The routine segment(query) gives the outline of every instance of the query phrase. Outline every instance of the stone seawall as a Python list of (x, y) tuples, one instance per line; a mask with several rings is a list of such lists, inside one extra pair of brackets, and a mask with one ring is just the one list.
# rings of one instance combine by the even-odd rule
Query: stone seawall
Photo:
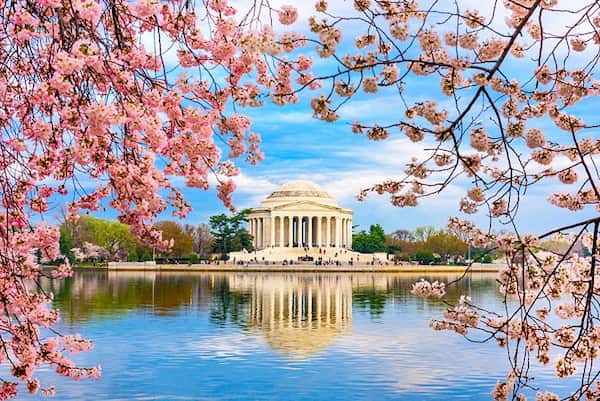
[[(311, 264), (275, 265), (256, 264), (244, 265), (222, 264), (157, 264), (146, 262), (137, 263), (133, 262), (122, 263), (118, 262), (112, 262), (108, 264), (107, 269), (113, 271), (143, 271), (147, 270), (160, 271), (231, 272), (390, 272), (394, 273), (409, 272), (429, 272), (433, 273), (438, 272), (465, 272), (466, 266), (422, 265), (415, 264), (393, 265), (372, 265), (368, 264), (352, 265), (347, 264), (338, 266), (334, 265), (318, 266)], [(471, 266), (470, 271), (475, 272), (496, 272), (505, 266), (501, 264), (484, 264), (476, 263)]]

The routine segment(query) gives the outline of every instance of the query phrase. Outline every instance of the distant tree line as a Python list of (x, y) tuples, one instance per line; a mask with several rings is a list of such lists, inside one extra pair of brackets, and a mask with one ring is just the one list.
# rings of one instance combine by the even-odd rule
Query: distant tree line
[[(364, 253), (386, 252), (394, 255), (398, 260), (415, 261), (426, 264), (437, 263), (464, 262), (468, 256), (468, 245), (464, 240), (454, 233), (444, 229), (437, 229), (432, 226), (419, 227), (412, 231), (400, 229), (388, 234), (383, 229), (379, 224), (371, 225), (368, 232), (363, 230), (353, 235), (353, 241), (352, 246), (353, 250)], [(494, 257), (483, 249), (472, 248), (471, 253), (471, 258), (476, 261), (490, 263)]]
[[(397, 230), (386, 237), (386, 243), (391, 252), (400, 260), (416, 261), (425, 264), (438, 263), (464, 262), (468, 256), (468, 246), (466, 242), (454, 233), (444, 229), (437, 229), (432, 226), (418, 227), (414, 231), (405, 230)], [(483, 251), (472, 249), (472, 257), (482, 253)], [(491, 256), (489, 256), (486, 260), (487, 262), (491, 262)]]
[(244, 249), (252, 251), (252, 237), (244, 226), (250, 210), (244, 210), (231, 216), (223, 214), (210, 217), (209, 224), (201, 223), (197, 225), (187, 224), (166, 220), (157, 222), (154, 227), (162, 231), (163, 239), (173, 240), (173, 247), (167, 252), (155, 250), (138, 242), (130, 231), (130, 227), (117, 221), (99, 218), (89, 215), (82, 216), (76, 220), (65, 220), (60, 227), (60, 252), (73, 263), (115, 261), (147, 261), (155, 259), (166, 259), (187, 260), (192, 263), (208, 258), (215, 253), (223, 254)]

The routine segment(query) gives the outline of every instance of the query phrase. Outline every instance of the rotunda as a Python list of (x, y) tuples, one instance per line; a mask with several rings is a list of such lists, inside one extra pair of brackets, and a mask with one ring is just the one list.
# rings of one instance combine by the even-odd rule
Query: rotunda
[(249, 215), (248, 228), (254, 239), (253, 245), (257, 250), (269, 248), (342, 248), (351, 249), (352, 239), (352, 210), (340, 207), (334, 198), (314, 183), (307, 181), (292, 181), (283, 185), (272, 193)]

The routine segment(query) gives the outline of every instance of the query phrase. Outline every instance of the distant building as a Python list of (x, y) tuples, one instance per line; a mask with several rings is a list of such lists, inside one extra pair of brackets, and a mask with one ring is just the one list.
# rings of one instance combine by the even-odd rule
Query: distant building
[(237, 263), (250, 262), (296, 263), (301, 261), (327, 265), (341, 262), (349, 264), (385, 262), (388, 256), (384, 253), (374, 254), (362, 254), (352, 250), (352, 226), (353, 210), (340, 207), (334, 198), (315, 184), (308, 181), (292, 181), (283, 185), (264, 199), (258, 207), (253, 209), (248, 218), (248, 231), (253, 237), (254, 252), (243, 251), (229, 253), (230, 260)]
[(316, 185), (307, 181), (292, 181), (283, 185), (267, 197), (258, 208), (254, 208), (249, 217), (249, 232), (254, 238), (254, 247), (258, 250), (275, 247), (280, 248), (334, 248), (351, 249), (352, 241), (352, 210), (340, 207), (331, 196)]

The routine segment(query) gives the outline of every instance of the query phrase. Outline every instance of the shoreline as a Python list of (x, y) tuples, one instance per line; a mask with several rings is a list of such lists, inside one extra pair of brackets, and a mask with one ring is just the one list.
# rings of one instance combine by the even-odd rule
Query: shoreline
[[(357, 265), (351, 266), (347, 265), (337, 266), (333, 265), (319, 266), (307, 264), (283, 265), (279, 264), (269, 265), (235, 265), (231, 264), (215, 265), (205, 265), (201, 264), (187, 265), (172, 264), (150, 265), (134, 265), (130, 263), (113, 263), (105, 267), (73, 267), (78, 270), (99, 269), (110, 271), (154, 271), (159, 272), (164, 271), (187, 272), (263, 272), (268, 273), (277, 272), (341, 273), (404, 273), (463, 273), (468, 268), (464, 266), (424, 265), (411, 264), (401, 265)], [(503, 265), (497, 264), (483, 264), (475, 263), (470, 268), (470, 272), (498, 272)]]

